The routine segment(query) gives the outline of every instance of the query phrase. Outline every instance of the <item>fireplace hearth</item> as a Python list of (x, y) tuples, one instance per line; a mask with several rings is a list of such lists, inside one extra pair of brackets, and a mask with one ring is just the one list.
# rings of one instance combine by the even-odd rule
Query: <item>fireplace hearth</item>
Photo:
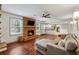
[(28, 30), (28, 36), (30, 36), (34, 35), (34, 30)]

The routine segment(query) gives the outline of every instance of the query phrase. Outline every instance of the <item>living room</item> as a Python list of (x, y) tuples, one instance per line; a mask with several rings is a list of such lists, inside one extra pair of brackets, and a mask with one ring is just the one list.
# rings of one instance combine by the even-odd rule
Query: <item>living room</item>
[(79, 50), (78, 46), (79, 42), (78, 40), (79, 36), (79, 19), (78, 21), (79, 13), (79, 9), (78, 4), (1, 4), (0, 7), (1, 7), (0, 14), (0, 55), (77, 55), (79, 54)]

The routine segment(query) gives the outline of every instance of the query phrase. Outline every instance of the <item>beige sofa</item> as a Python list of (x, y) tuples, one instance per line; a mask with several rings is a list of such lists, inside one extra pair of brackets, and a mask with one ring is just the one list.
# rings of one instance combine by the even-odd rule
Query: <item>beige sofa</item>
[(35, 49), (41, 53), (44, 54), (46, 54), (47, 50), (47, 45), (49, 42), (52, 43), (54, 42), (51, 40), (44, 39), (38, 40), (37, 38), (37, 41), (35, 43)]
[[(75, 49), (75, 51), (68, 51), (66, 46), (66, 48), (65, 47), (63, 47), (57, 44), (57, 42), (55, 40), (47, 40), (46, 38), (44, 39), (43, 37), (42, 39), (38, 40), (39, 38), (36, 40), (36, 42), (35, 42), (35, 49), (40, 52), (41, 54), (44, 54), (44, 55), (73, 55), (73, 54), (79, 54), (79, 47), (78, 47), (79, 45), (78, 45), (79, 43), (78, 43), (79, 41), (77, 40), (77, 48)], [(71, 39), (72, 37), (71, 37), (68, 35), (68, 38), (66, 37), (65, 40), (70, 40), (71, 39), (72, 41), (74, 41), (73, 39)], [(73, 47), (71, 47), (71, 50), (72, 50), (73, 47), (75, 47), (75, 45), (73, 45)], [(70, 45), (68, 46), (68, 50)], [(75, 41), (76, 42), (76, 41)]]
[(60, 47), (60, 46), (49, 43), (48, 45), (47, 43), (47, 50), (46, 54), (49, 55), (75, 55), (77, 53), (75, 52), (71, 52), (67, 51), (64, 47)]
[[(47, 39), (44, 39), (40, 40), (36, 42), (35, 43), (35, 49), (41, 53), (41, 54), (48, 55), (60, 55), (65, 54), (63, 55), (68, 54), (66, 50), (64, 48), (57, 45), (56, 46), (54, 42), (53, 44), (53, 40), (52, 43), (49, 39), (49, 42)], [(48, 41), (48, 42), (47, 43), (47, 41)]]

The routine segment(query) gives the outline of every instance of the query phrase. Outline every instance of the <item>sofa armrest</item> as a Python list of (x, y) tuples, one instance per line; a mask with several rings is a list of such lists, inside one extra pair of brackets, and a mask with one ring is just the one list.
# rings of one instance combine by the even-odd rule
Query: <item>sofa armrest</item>
[(54, 44), (50, 43), (48, 43), (47, 46), (47, 53), (45, 54), (50, 55), (66, 55), (67, 53), (67, 52), (64, 48)]

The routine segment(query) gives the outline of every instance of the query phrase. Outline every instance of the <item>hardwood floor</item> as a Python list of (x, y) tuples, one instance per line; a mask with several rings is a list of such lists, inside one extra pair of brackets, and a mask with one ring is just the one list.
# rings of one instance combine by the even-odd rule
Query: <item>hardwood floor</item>
[(32, 40), (25, 42), (19, 42), (8, 44), (8, 50), (3, 52), (0, 52), (0, 55), (37, 55), (39, 54), (35, 51), (34, 46), (35, 39), (33, 40)]

